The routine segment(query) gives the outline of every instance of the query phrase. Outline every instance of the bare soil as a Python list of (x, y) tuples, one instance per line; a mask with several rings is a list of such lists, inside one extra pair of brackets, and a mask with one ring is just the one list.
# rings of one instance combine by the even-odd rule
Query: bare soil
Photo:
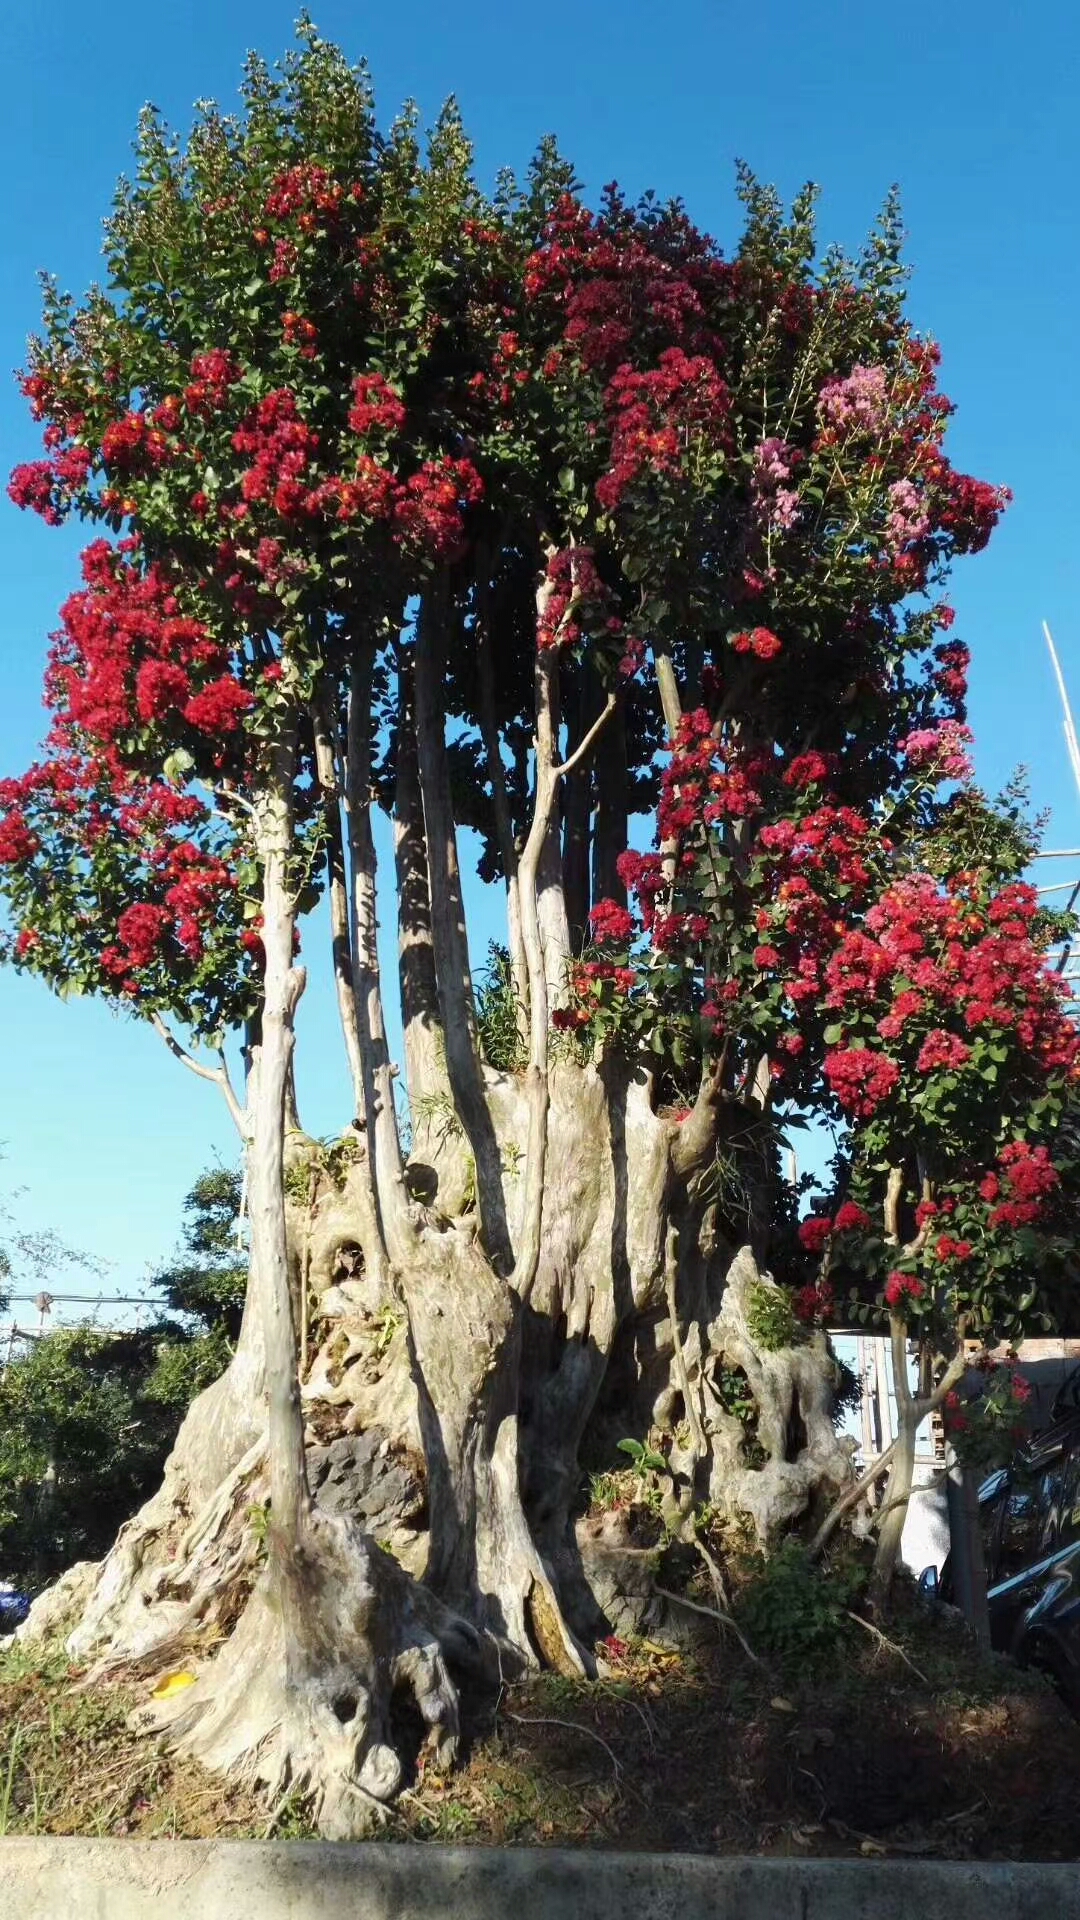
[[(1080, 1778), (1080, 1729), (1040, 1678), (978, 1653), (959, 1627), (908, 1604), (889, 1625), (890, 1646), (853, 1621), (811, 1675), (750, 1662), (728, 1635), (704, 1621), (702, 1643), (681, 1655), (644, 1641), (608, 1644), (603, 1679), (587, 1684), (548, 1675), (473, 1706), (462, 1765), (444, 1776), (424, 1757), (420, 1727), (401, 1729), (416, 1756), (409, 1787), (390, 1812), (384, 1838), (505, 1845), (552, 1844), (727, 1853), (884, 1854), (989, 1859), (1080, 1859), (1075, 1807)], [(0, 1659), (0, 1833), (50, 1833), (153, 1837), (307, 1837), (305, 1810), (285, 1800), (272, 1810), (251, 1793), (177, 1760), (126, 1726), (135, 1689), (86, 1690), (59, 1650), (33, 1653), (12, 1649)]]

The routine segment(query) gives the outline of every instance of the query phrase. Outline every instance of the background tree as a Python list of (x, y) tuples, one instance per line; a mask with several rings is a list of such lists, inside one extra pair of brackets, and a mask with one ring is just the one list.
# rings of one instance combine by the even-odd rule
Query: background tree
[[(991, 1151), (1048, 1152), (1077, 1044), (1044, 961), (1054, 930), (990, 842), (948, 836), (967, 805), (966, 652), (937, 593), (952, 557), (985, 545), (1006, 496), (949, 466), (936, 352), (905, 320), (897, 209), (890, 203), (860, 259), (817, 255), (811, 190), (790, 211), (744, 173), (745, 233), (730, 260), (674, 205), (583, 204), (568, 166), (544, 143), (527, 179), (482, 195), (452, 106), (421, 149), (410, 114), (380, 134), (365, 77), (307, 26), (278, 74), (250, 62), (238, 120), (206, 109), (184, 148), (149, 115), (107, 234), (112, 289), (79, 306), (53, 289), (23, 385), (45, 426), (46, 460), (13, 476), (14, 497), (56, 519), (72, 511), (102, 526), (54, 643), (46, 685), (55, 720), (45, 760), (1, 789), (0, 852), (17, 965), (129, 1006), (223, 1091), (246, 1144), (252, 1261), (243, 1325), (230, 1369), (191, 1409), (159, 1492), (107, 1558), (72, 1643), (101, 1664), (163, 1666), (196, 1625), (233, 1628), (223, 1649), (163, 1711), (174, 1739), (211, 1761), (310, 1789), (331, 1832), (401, 1780), (388, 1722), (392, 1687), (411, 1686), (444, 1755), (457, 1739), (451, 1662), (544, 1661), (580, 1672), (606, 1619), (594, 1528), (580, 1515), (582, 1472), (630, 1436), (663, 1461), (665, 1523), (694, 1545), (700, 1504), (770, 1540), (847, 1489), (851, 1462), (833, 1427), (836, 1370), (821, 1325), (830, 1301), (780, 1170), (785, 1127), (814, 1110), (843, 1127), (849, 1182), (821, 1240), (844, 1235), (856, 1288), (885, 1316), (911, 1181), (970, 1195)], [(314, 1142), (296, 1114), (292, 1079), (298, 924), (324, 891), (354, 1113), (338, 1142)], [(392, 811), (408, 1151), (399, 1128), (379, 969), (373, 809)], [(507, 959), (477, 1001), (458, 844), (464, 826), (481, 834), (481, 873), (505, 889)], [(1022, 1316), (1011, 1233), (1041, 1224), (997, 1217), (1002, 1260), (979, 1323)], [(226, 1038), (244, 1024), (249, 1073), (242, 1102), (225, 1068)], [(214, 1066), (184, 1047), (176, 1027), (218, 1049)], [(250, 1514), (269, 1500), (268, 1555)]]
[[(237, 1263), (235, 1233), (240, 1191), (239, 1177), (223, 1168), (203, 1174), (186, 1200), (182, 1250), (177, 1264), (156, 1275), (151, 1287), (162, 1296), (163, 1311), (142, 1327), (117, 1333), (86, 1325), (56, 1329), (18, 1348), (0, 1379), (0, 1561), (6, 1576), (40, 1583), (77, 1560), (103, 1556), (121, 1526), (157, 1487), (186, 1408), (227, 1366), (238, 1334), (247, 1267)], [(55, 1282), (54, 1262), (43, 1280)]]

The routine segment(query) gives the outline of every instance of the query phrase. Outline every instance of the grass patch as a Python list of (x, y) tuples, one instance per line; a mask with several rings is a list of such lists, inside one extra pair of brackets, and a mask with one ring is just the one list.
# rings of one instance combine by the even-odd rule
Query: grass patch
[[(885, 1645), (852, 1622), (803, 1621), (819, 1651), (800, 1665), (785, 1658), (784, 1636), (757, 1667), (705, 1620), (697, 1649), (679, 1655), (647, 1640), (608, 1643), (603, 1678), (584, 1683), (549, 1674), (485, 1700), (466, 1700), (463, 1762), (445, 1775), (422, 1755), (403, 1795), (389, 1811), (385, 1838), (493, 1845), (563, 1845), (727, 1853), (856, 1854), (869, 1851), (951, 1858), (1080, 1858), (1073, 1806), (1080, 1774), (1080, 1731), (1041, 1679), (976, 1649), (962, 1630), (927, 1615), (913, 1594), (900, 1593)], [(261, 1798), (175, 1758), (126, 1724), (136, 1694), (126, 1687), (87, 1689), (61, 1651), (12, 1649), (0, 1656), (0, 1833), (187, 1838), (264, 1836), (270, 1817)], [(302, 1806), (286, 1804), (273, 1832), (302, 1839), (312, 1832)]]
[[(86, 1689), (79, 1671), (71, 1667), (61, 1647), (23, 1649), (16, 1645), (0, 1654), (0, 1836), (46, 1834), (152, 1838), (253, 1837), (266, 1831), (269, 1816), (261, 1799), (186, 1762), (172, 1759), (158, 1742), (132, 1733), (126, 1721), (136, 1696), (122, 1687)], [(294, 1812), (274, 1832), (300, 1837), (309, 1830)]]

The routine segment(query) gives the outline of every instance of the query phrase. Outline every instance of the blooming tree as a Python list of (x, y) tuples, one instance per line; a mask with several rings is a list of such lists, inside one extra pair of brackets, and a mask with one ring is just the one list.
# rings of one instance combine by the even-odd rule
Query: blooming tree
[[(663, 1462), (668, 1525), (695, 1541), (699, 1506), (752, 1521), (761, 1541), (851, 1495), (851, 1461), (833, 1426), (836, 1370), (823, 1329), (841, 1295), (922, 1344), (922, 1399), (947, 1393), (958, 1338), (1015, 1327), (1043, 1302), (1028, 1276), (1053, 1240), (1061, 1173), (1053, 1152), (1077, 1047), (1046, 957), (1056, 927), (1020, 879), (1031, 842), (971, 788), (963, 705), (968, 658), (939, 590), (952, 557), (984, 546), (1006, 497), (949, 464), (936, 352), (905, 320), (896, 210), (890, 203), (860, 260), (816, 253), (811, 192), (789, 214), (747, 175), (743, 240), (729, 258), (675, 206), (628, 206), (614, 188), (590, 211), (554, 148), (485, 197), (453, 109), (421, 148), (410, 116), (379, 133), (365, 77), (307, 28), (279, 72), (251, 62), (237, 120), (206, 109), (184, 148), (149, 116), (107, 232), (112, 290), (78, 305), (52, 289), (24, 382), (46, 449), (10, 483), (19, 504), (97, 526), (49, 656), (50, 737), (40, 764), (0, 788), (0, 859), (15, 965), (131, 1008), (224, 1092), (246, 1145), (253, 1262), (236, 1360), (190, 1412), (161, 1490), (100, 1568), (73, 1636), (82, 1655), (161, 1669), (196, 1623), (231, 1628), (217, 1656), (160, 1709), (175, 1740), (211, 1761), (307, 1786), (332, 1832), (401, 1779), (387, 1719), (393, 1686), (411, 1685), (443, 1751), (456, 1741), (456, 1671), (500, 1659), (584, 1670), (612, 1612), (612, 1542), (581, 1509), (582, 1463), (639, 1434)], [(353, 1112), (331, 1147), (304, 1133), (291, 1083), (301, 921), (324, 892)], [(377, 950), (373, 810), (391, 813), (408, 1135), (398, 1120)], [(843, 1142), (830, 1210), (803, 1223), (780, 1166), (785, 1127), (811, 1111), (835, 1120)], [(506, 897), (505, 959), (474, 987), (458, 839), (479, 836), (481, 876)], [(243, 1029), (248, 1085), (234, 1091), (223, 1049)], [(744, 1379), (750, 1426), (729, 1404), (731, 1379)]]

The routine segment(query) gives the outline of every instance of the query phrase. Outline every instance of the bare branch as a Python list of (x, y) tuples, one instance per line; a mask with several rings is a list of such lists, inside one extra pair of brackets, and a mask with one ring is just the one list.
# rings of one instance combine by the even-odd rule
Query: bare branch
[(913, 1404), (908, 1373), (908, 1334), (907, 1325), (899, 1315), (890, 1314), (890, 1338), (893, 1369), (893, 1389), (901, 1419), (906, 1409)]
[(617, 695), (609, 694), (604, 708), (576, 748), (562, 764), (555, 766), (552, 770), (553, 777), (557, 780), (568, 774), (581, 763), (591, 750), (598, 736), (615, 710), (617, 703)]
[(937, 1387), (928, 1395), (917, 1402), (918, 1416), (920, 1421), (939, 1408), (964, 1374), (984, 1357), (985, 1349), (979, 1354), (968, 1356), (964, 1354), (962, 1339), (960, 1348), (949, 1364)]
[(899, 1439), (899, 1435), (876, 1458), (858, 1480), (852, 1484), (834, 1504), (809, 1543), (808, 1552), (812, 1559), (817, 1557), (824, 1549), (840, 1521), (857, 1503), (890, 1464), (897, 1450)]
[(212, 789), (213, 795), (226, 805), (235, 807), (247, 814), (253, 820), (257, 817), (254, 805), (230, 786), (220, 785)]
[(718, 1609), (707, 1607), (673, 1591), (654, 1583), (654, 1592), (689, 1610), (714, 1620), (734, 1633), (745, 1654), (755, 1665), (762, 1666), (763, 1662), (750, 1646), (732, 1616)]
[(350, 667), (346, 746), (346, 813), (351, 884), (353, 983), (374, 1202), (385, 1253), (396, 1259), (411, 1246), (411, 1224), (403, 1176), (403, 1164), (385, 1027), (377, 937), (376, 853), (371, 824), (371, 683), (375, 657), (374, 644), (364, 638), (357, 644)]
[(490, 589), (485, 572), (480, 583), (476, 624), (476, 640), (479, 689), (479, 721), (491, 786), (494, 817), (507, 894), (508, 939), (511, 958), (511, 975), (522, 1018), (527, 1017), (528, 1003), (527, 968), (521, 934), (517, 851), (514, 840), (513, 824), (501, 751), (495, 692), (489, 613)]
[(903, 1192), (903, 1170), (899, 1167), (893, 1167), (889, 1169), (884, 1205), (884, 1217), (885, 1237), (887, 1244), (894, 1245), (899, 1244), (899, 1207)]
[(220, 1067), (212, 1068), (196, 1060), (182, 1045), (168, 1027), (159, 1013), (155, 1010), (151, 1016), (151, 1022), (171, 1053), (192, 1073), (219, 1086), (241, 1138), (246, 1139), (246, 1116), (236, 1097), (223, 1053), (219, 1056), (221, 1061)]
[(671, 743), (675, 741), (682, 718), (682, 710), (674, 668), (670, 655), (666, 650), (654, 648), (654, 660), (664, 721)]

